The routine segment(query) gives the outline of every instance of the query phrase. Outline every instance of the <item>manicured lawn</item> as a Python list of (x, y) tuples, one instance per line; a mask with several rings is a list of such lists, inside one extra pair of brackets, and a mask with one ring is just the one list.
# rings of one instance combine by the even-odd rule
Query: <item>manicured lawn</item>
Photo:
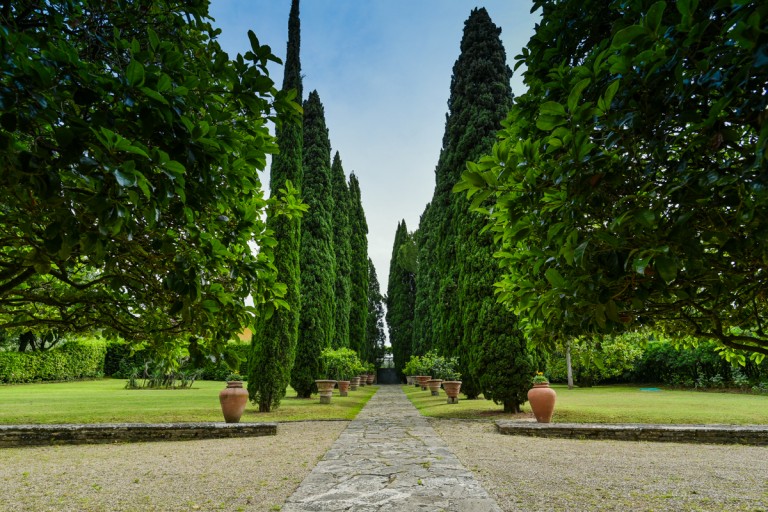
[[(662, 423), (685, 424), (768, 424), (768, 396), (740, 394), (672, 390), (646, 391), (639, 387), (625, 386), (602, 386), (569, 390), (564, 386), (555, 385), (557, 400), (553, 422), (602, 423)], [(485, 399), (468, 400), (462, 395), (458, 404), (448, 405), (443, 391), (439, 397), (432, 397), (429, 392), (413, 386), (403, 386), (404, 391), (417, 408), (426, 416), (444, 418), (507, 419), (516, 417), (502, 413), (502, 406)], [(526, 403), (523, 408), (524, 412), (531, 413), (530, 406)]]
[[(91, 381), (63, 383), (46, 383), (0, 386), (0, 424), (112, 423), (118, 422), (137, 423), (155, 423), (224, 421), (218, 399), (218, 392), (226, 386), (223, 382), (196, 381), (192, 389), (170, 390), (124, 390), (125, 379), (104, 379)], [(349, 392), (349, 397), (340, 398), (336, 389), (331, 405), (321, 405), (318, 396), (305, 400), (295, 398), (295, 392), (289, 388), (287, 395), (278, 410), (270, 413), (258, 413), (258, 407), (249, 403), (240, 422), (353, 419), (378, 387), (374, 386), (365, 386)]]

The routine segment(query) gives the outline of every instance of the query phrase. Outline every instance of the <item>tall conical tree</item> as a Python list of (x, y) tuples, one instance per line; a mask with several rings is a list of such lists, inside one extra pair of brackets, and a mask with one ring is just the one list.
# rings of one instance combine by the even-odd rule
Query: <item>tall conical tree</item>
[[(300, 270), (299, 265), (300, 219), (277, 215), (270, 210), (267, 219), (267, 226), (273, 230), (278, 244), (274, 249), (275, 262), (278, 280), (286, 285), (286, 294), (284, 299), (290, 307), (277, 310), (271, 317), (260, 320), (252, 337), (252, 348), (248, 370), (248, 389), (250, 398), (257, 403), (261, 412), (267, 412), (278, 407), (285, 394), (294, 360), (297, 338), (300, 307)], [(273, 158), (270, 177), (270, 189), (273, 196), (291, 184), (299, 190), (302, 179), (302, 152), (303, 130), (301, 118), (287, 119), (277, 131), (277, 143), (281, 151)], [(300, 33), (299, 0), (293, 0), (289, 17), (289, 30), (283, 84), (283, 91), (296, 90), (296, 102), (302, 102), (302, 86), (300, 56)]]
[[(463, 370), (468, 372), (469, 384), (488, 398), (504, 405), (504, 412), (518, 412), (525, 401), (531, 376), (534, 371), (524, 335), (517, 327), (515, 317), (497, 301), (494, 291), (494, 283), (501, 279), (501, 272), (492, 254), (497, 251), (491, 233), (481, 233), (485, 222), (480, 215), (471, 212), (465, 194), (454, 194), (451, 199), (453, 225), (456, 229), (457, 302), (462, 330), (456, 353), (465, 364)], [(485, 9), (474, 10), (466, 23), (461, 55), (455, 66), (451, 106), (456, 122), (453, 143), (457, 150), (453, 155), (459, 158), (448, 163), (452, 171), (451, 178), (455, 184), (468, 160), (474, 160), (491, 150), (496, 134), (512, 104), (510, 82), (512, 73), (506, 63), (506, 53), (500, 39), (501, 29), (495, 26)]]
[(351, 300), (349, 324), (350, 347), (358, 352), (362, 360), (371, 362), (373, 356), (367, 349), (365, 342), (366, 338), (366, 325), (368, 309), (368, 247), (367, 238), (368, 228), (361, 199), (360, 183), (353, 173), (349, 180), (350, 203), (351, 251), (350, 255), (351, 285)]
[(417, 249), (417, 267), (415, 279), (416, 293), (415, 291), (413, 329), (411, 351), (412, 355), (422, 355), (437, 346), (433, 324), (433, 307), (432, 298), (439, 296), (439, 279), (436, 265), (432, 264), (437, 253), (437, 246), (438, 241), (435, 216), (433, 212), (442, 210), (433, 210), (429, 203), (420, 218), (419, 227), (414, 236)]
[(395, 366), (401, 373), (412, 352), (413, 328), (415, 296), (416, 248), (412, 235), (408, 233), (406, 224), (403, 219), (398, 225), (393, 246), (388, 282), (387, 307), (386, 319), (389, 330), (389, 336)]
[(336, 268), (335, 297), (336, 301), (335, 332), (333, 343), (334, 348), (349, 347), (350, 342), (349, 337), (350, 296), (351, 290), (350, 274), (351, 232), (349, 214), (350, 216), (350, 196), (341, 160), (338, 152), (336, 152), (331, 167), (333, 196), (334, 202), (333, 221), (334, 248), (336, 260)]
[(369, 273), (368, 306), (366, 333), (366, 343), (367, 349), (373, 356), (373, 361), (381, 361), (384, 357), (384, 350), (386, 338), (384, 331), (384, 303), (385, 299), (381, 293), (376, 271), (373, 261), (369, 257), (368, 262)]
[(452, 194), (452, 188), (458, 181), (467, 161), (476, 159), (490, 150), (496, 134), (511, 105), (510, 70), (506, 63), (506, 54), (499, 38), (500, 29), (494, 25), (486, 9), (474, 9), (465, 24), (460, 55), (454, 66), (443, 147), (436, 170), (436, 186), (433, 198), (420, 226), (420, 260), (416, 314), (421, 315), (428, 310), (429, 322), (418, 319), (418, 326), (430, 324), (432, 339), (441, 354), (459, 356), (464, 390), (470, 398), (483, 391), (487, 397), (507, 404), (518, 400), (520, 390), (511, 398), (498, 395), (498, 387), (491, 387), (486, 366), (490, 364), (489, 354), (506, 354), (506, 359), (496, 369), (495, 379), (505, 378), (510, 382), (529, 377), (531, 370), (525, 343), (515, 328), (515, 318), (496, 303), (493, 284), (499, 272), (491, 257), (494, 251), (492, 238), (481, 234), (482, 220), (469, 213), (467, 201), (462, 195)]
[(320, 354), (323, 349), (331, 346), (335, 317), (335, 261), (332, 220), (334, 206), (331, 186), (330, 153), (330, 143), (324, 115), (324, 109), (317, 92), (312, 90), (304, 104), (303, 180), (302, 196), (309, 209), (302, 220), (300, 257), (301, 271), (301, 308), (298, 341), (295, 360), (290, 382), (299, 397), (308, 399), (316, 389), (314, 380), (320, 377)]

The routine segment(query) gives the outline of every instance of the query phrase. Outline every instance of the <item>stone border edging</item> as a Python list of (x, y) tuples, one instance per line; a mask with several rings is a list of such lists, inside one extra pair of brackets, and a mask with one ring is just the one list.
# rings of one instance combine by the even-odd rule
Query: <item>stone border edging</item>
[(93, 444), (188, 440), (277, 435), (277, 423), (230, 423), (211, 422), (209, 423), (129, 424), (77, 424), (31, 425), (0, 425), (0, 448), (73, 444)]
[(738, 444), (760, 446), (768, 446), (768, 426), (694, 425), (625, 424), (598, 424), (552, 423), (547, 424), (504, 420), (498, 420), (495, 425), (501, 434), (554, 438), (564, 438), (584, 440), (614, 440), (713, 444)]

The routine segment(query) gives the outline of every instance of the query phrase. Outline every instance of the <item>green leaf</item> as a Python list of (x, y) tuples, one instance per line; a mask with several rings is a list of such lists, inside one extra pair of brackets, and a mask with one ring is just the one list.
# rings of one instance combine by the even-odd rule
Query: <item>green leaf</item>
[(582, 92), (590, 83), (592, 79), (586, 78), (577, 83), (572, 89), (569, 95), (567, 102), (568, 108), (571, 113), (575, 111), (581, 98)]
[(548, 282), (555, 288), (563, 288), (565, 283), (564, 279), (558, 270), (554, 268), (550, 268), (545, 272), (545, 276)]
[(656, 34), (661, 24), (663, 13), (666, 7), (666, 2), (660, 1), (652, 5), (649, 9), (646, 15), (644, 22), (650, 31)]
[(119, 185), (123, 187), (131, 187), (136, 185), (136, 179), (133, 175), (125, 173), (120, 170), (116, 170), (114, 173), (116, 179)]
[(536, 123), (537, 128), (543, 131), (550, 131), (558, 126), (564, 125), (567, 122), (565, 118), (560, 116), (546, 115), (540, 115)]
[(659, 274), (668, 285), (676, 279), (678, 270), (677, 265), (674, 259), (661, 253), (654, 260), (655, 267)]
[(608, 87), (603, 97), (603, 100), (605, 104), (605, 110), (609, 110), (613, 100), (618, 90), (620, 83), (620, 78), (612, 82)]
[(644, 27), (639, 25), (632, 25), (617, 32), (612, 41), (612, 48), (617, 49), (625, 45), (633, 42), (637, 38), (645, 34), (646, 32)]
[(540, 115), (548, 115), (565, 117), (567, 115), (565, 108), (562, 104), (552, 101), (547, 101), (540, 106)]
[(144, 67), (141, 63), (135, 60), (132, 60), (126, 69), (126, 78), (129, 84), (130, 85), (136, 87), (143, 85), (145, 76)]
[(156, 32), (150, 27), (147, 31), (148, 31), (148, 34), (150, 45), (153, 51), (156, 51), (160, 44), (160, 40)]
[(156, 91), (147, 87), (141, 87), (140, 90), (147, 96), (165, 105), (169, 105), (168, 101), (159, 93)]

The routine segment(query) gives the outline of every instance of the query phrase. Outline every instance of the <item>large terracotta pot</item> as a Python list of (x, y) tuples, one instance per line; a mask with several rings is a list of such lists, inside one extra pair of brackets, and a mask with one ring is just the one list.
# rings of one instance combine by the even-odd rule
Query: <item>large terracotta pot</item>
[(355, 392), (360, 384), (360, 378), (361, 377), (357, 376), (350, 379), (350, 389)]
[(223, 389), (219, 394), (219, 398), (224, 418), (226, 423), (238, 423), (245, 409), (248, 399), (248, 391), (243, 388), (243, 381), (227, 381), (227, 388)]
[(527, 396), (532, 409), (537, 421), (541, 423), (549, 423), (552, 417), (556, 400), (556, 394), (554, 390), (549, 387), (549, 383), (534, 384), (534, 387), (529, 390)]
[(367, 382), (367, 375), (363, 374), (358, 376), (360, 381), (359, 385), (361, 386), (365, 386)]
[(447, 404), (457, 404), (459, 401), (458, 396), (460, 392), (462, 381), (443, 381), (442, 386), (447, 396)]
[(341, 397), (347, 397), (350, 386), (350, 381), (338, 381), (338, 385), (339, 393)]
[(416, 379), (418, 380), (418, 384), (424, 392), (427, 390), (427, 383), (430, 379), (431, 381), (431, 376), (417, 376)]
[(442, 382), (442, 379), (431, 379), (427, 381), (427, 384), (431, 392), (432, 397), (433, 396), (439, 396), (440, 387)]
[(333, 391), (337, 381), (333, 380), (314, 380), (317, 386), (321, 404), (330, 404)]
[(376, 375), (374, 374), (368, 374), (367, 377), (367, 384), (369, 385), (373, 385)]

